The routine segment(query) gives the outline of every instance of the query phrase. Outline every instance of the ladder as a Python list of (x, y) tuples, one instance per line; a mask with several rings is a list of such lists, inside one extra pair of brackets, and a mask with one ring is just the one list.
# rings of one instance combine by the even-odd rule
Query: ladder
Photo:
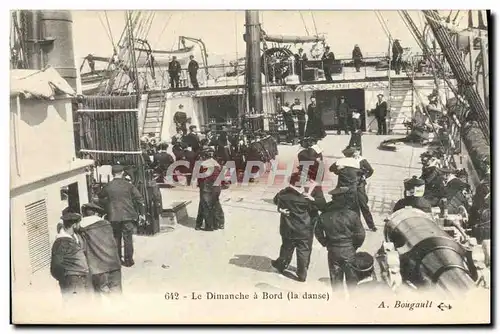
[(389, 133), (394, 134), (402, 134), (407, 133), (408, 129), (404, 124), (405, 120), (410, 120), (413, 115), (414, 97), (413, 80), (407, 76), (402, 78), (389, 78), (390, 82), (389, 98), (390, 112)]
[(165, 109), (166, 102), (165, 93), (161, 91), (156, 91), (154, 92), (150, 92), (148, 95), (145, 114), (144, 121), (142, 129), (142, 135), (146, 137), (149, 133), (153, 133), (155, 138), (159, 141), (161, 138), (161, 133), (163, 124)]

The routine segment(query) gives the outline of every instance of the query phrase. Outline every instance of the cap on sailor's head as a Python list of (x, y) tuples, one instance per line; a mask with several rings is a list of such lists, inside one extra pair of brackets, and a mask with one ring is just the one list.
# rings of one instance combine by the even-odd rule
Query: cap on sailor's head
[(122, 165), (113, 165), (111, 170), (112, 174), (115, 174), (120, 173), (124, 171), (124, 166)]
[(81, 221), (81, 215), (77, 213), (71, 212), (67, 212), (60, 217), (60, 219), (66, 222), (72, 222), (76, 223), (80, 221)]
[(404, 183), (405, 190), (410, 190), (420, 186), (425, 185), (425, 184), (424, 180), (416, 177), (418, 176), (413, 176), (412, 178), (408, 179), (405, 180)]
[(99, 205), (96, 203), (92, 202), (90, 203), (89, 203), (82, 205), (82, 212), (84, 212), (86, 210), (90, 210), (94, 211), (98, 213), (105, 213), (105, 210)]
[(355, 154), (356, 150), (356, 149), (352, 147), (348, 147), (346, 148), (341, 152), (343, 153), (345, 157), (351, 157)]
[(372, 255), (366, 252), (357, 252), (354, 257), (353, 266), (357, 272), (369, 272), (373, 271), (374, 267), (374, 259)]

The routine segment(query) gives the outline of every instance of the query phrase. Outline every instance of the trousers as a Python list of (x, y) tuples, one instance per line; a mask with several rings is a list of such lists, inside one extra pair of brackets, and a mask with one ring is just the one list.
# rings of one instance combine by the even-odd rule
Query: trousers
[(105, 294), (122, 293), (122, 284), (121, 269), (113, 271), (92, 275), (92, 284), (95, 292), (101, 294)]
[[(135, 225), (133, 221), (125, 221), (121, 222), (111, 222), (113, 230), (113, 234), (117, 243), (118, 251), (120, 258), (123, 258), (125, 262), (133, 261), (133, 255), (134, 251), (133, 242), (133, 231)], [(122, 250), (122, 238), (123, 240), (123, 253)]]
[(309, 267), (312, 248), (313, 240), (312, 235), (310, 238), (304, 239), (291, 239), (282, 237), (282, 244), (280, 248), (279, 258), (276, 261), (281, 269), (286, 269), (290, 263), (292, 259), (294, 251), (296, 250), (297, 258), (297, 275), (299, 279), (305, 281), (307, 277), (307, 272)]
[(382, 135), (386, 135), (387, 133), (387, 129), (386, 118), (384, 117), (377, 117), (377, 128), (378, 126), (377, 134)]
[(344, 276), (348, 287), (351, 287), (357, 284), (358, 279), (355, 271), (352, 265), (353, 259), (354, 261), (355, 251), (354, 247), (350, 246), (330, 246), (327, 248), (328, 252), (328, 262), (330, 278), (331, 285), (333, 290), (341, 289), (343, 286)]
[(339, 117), (338, 119), (339, 121), (337, 133), (340, 134), (341, 134), (342, 131), (345, 131), (346, 134), (348, 134), (349, 130), (348, 131), (347, 118), (345, 117)]
[(304, 138), (305, 132), (306, 120), (304, 119), (298, 119), (298, 132), (299, 138)]
[(357, 202), (360, 213), (362, 214), (366, 223), (369, 228), (373, 228), (375, 227), (373, 218), (369, 208), (368, 202), (369, 200), (366, 192), (366, 188), (365, 185), (362, 185), (357, 187)]
[(200, 202), (198, 210), (198, 215), (196, 221), (196, 227), (200, 228), (205, 221), (205, 229), (210, 230), (223, 229), (225, 224), (225, 218), (224, 214), (219, 198), (220, 198), (221, 190), (217, 189), (213, 189), (212, 191), (204, 191), (200, 190)]

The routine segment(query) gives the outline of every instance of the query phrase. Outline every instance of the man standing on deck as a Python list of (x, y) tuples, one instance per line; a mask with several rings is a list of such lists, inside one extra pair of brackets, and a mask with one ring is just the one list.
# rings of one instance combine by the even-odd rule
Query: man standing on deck
[(346, 196), (350, 189), (346, 187), (338, 187), (328, 193), (332, 196), (332, 201), (326, 205), (324, 212), (320, 215), (314, 231), (316, 238), (322, 246), (327, 248), (328, 252), (328, 262), (331, 286), (335, 291), (343, 288), (344, 276), (348, 288), (352, 288), (356, 285), (358, 281), (356, 273), (353, 267), (356, 251), (363, 243), (365, 239), (365, 233), (358, 214), (350, 209), (348, 204), (350, 200), (350, 196)]
[(383, 100), (384, 96), (384, 95), (380, 93), (380, 94), (377, 95), (378, 101), (376, 105), (375, 109), (373, 109), (374, 114), (377, 121), (377, 135), (387, 135), (387, 126), (386, 119), (388, 111), (388, 107), (387, 102)]
[(349, 106), (346, 102), (344, 96), (340, 96), (340, 103), (338, 107), (338, 119), (339, 121), (337, 133), (339, 136), (343, 130), (346, 134), (349, 134), (348, 129), (347, 120), (349, 113)]
[(292, 112), (297, 116), (298, 124), (298, 131), (299, 139), (303, 139), (305, 134), (306, 116), (306, 112), (303, 105), (301, 103), (299, 98), (295, 98), (295, 102), (292, 106)]
[(82, 205), (82, 212), (84, 217), (80, 223), (80, 228), (79, 232), (82, 236), (86, 243), (86, 256), (92, 278), (92, 282), (95, 292), (104, 295), (108, 295), (122, 292), (121, 264), (119, 255), (111, 224), (101, 216), (105, 214), (105, 209), (94, 203), (90, 203)]
[(285, 102), (283, 106), (281, 108), (283, 119), (288, 133), (287, 138), (288, 142), (289, 142), (293, 143), (295, 139), (295, 128), (293, 116), (291, 108), (289, 106), (289, 102)]
[(174, 115), (173, 119), (176, 126), (176, 129), (182, 129), (184, 135), (188, 134), (187, 133), (187, 126), (188, 118), (186, 112), (185, 113), (183, 104), (179, 104), (178, 109), (178, 110)]
[(174, 55), (171, 62), (169, 62), (168, 69), (169, 74), (170, 78), (170, 89), (179, 88), (179, 82), (181, 70), (181, 66), (179, 62), (177, 61), (177, 57), (175, 56)]
[(306, 134), (305, 132), (306, 137), (314, 137), (320, 140), (326, 137), (326, 133), (324, 129), (324, 126), (322, 118), (322, 113), (316, 102), (316, 98), (313, 96), (309, 105), (307, 109), (307, 117), (308, 117), (306, 129)]
[(352, 58), (354, 63), (355, 69), (356, 67), (356, 72), (360, 72), (360, 68), (362, 63), (363, 56), (359, 46), (356, 44), (352, 52)]
[(290, 182), (289, 186), (282, 190), (275, 196), (273, 200), (281, 214), (280, 221), (280, 233), (282, 240), (278, 259), (271, 261), (271, 265), (282, 274), (289, 265), (292, 259), (294, 251), (297, 250), (297, 280), (301, 282), (306, 281), (312, 248), (314, 224), (311, 214), (314, 215), (317, 210), (322, 208), (316, 206), (316, 198), (322, 207), (324, 199), (321, 202), (322, 193), (315, 193), (316, 187), (311, 187), (308, 192), (302, 187), (301, 180), (301, 173), (293, 173), (290, 178)]
[(400, 43), (399, 39), (395, 39), (393, 44), (392, 51), (393, 58), (392, 59), (393, 66), (396, 75), (399, 75), (401, 70), (402, 64), (402, 55), (404, 50), (403, 49)]
[[(99, 199), (105, 202), (106, 206), (107, 217), (111, 223), (113, 228), (113, 232), (115, 237), (120, 258), (122, 257), (122, 237), (124, 245), (124, 256), (122, 264), (127, 267), (134, 266), (133, 254), (134, 250), (133, 243), (133, 230), (138, 220), (145, 221), (145, 202), (139, 190), (133, 185), (124, 179), (124, 167), (120, 165), (116, 165), (112, 167), (113, 180), (108, 183), (99, 194)], [(138, 215), (136, 209), (140, 210)]]
[(377, 231), (368, 203), (369, 201), (366, 191), (366, 179), (370, 178), (373, 174), (374, 170), (366, 159), (360, 155), (360, 150), (356, 148), (353, 157), (359, 162), (359, 166), (362, 173), (359, 176), (358, 184), (357, 189), (357, 201), (359, 208), (368, 227), (373, 231)]
[(193, 55), (190, 56), (190, 61), (188, 65), (188, 71), (190, 79), (190, 81), (194, 89), (198, 89), (199, 87), (198, 81), (197, 78), (197, 72), (199, 68), (199, 65), (197, 61), (195, 60)]
[(332, 82), (333, 80), (331, 74), (333, 63), (335, 61), (335, 57), (333, 53), (333, 52), (330, 51), (330, 47), (326, 45), (325, 51), (322, 57), (323, 67), (324, 72), (325, 76), (327, 82)]
[(74, 231), (79, 228), (81, 217), (78, 213), (66, 212), (61, 218), (63, 223), (53, 244), (52, 249), (51, 265), (50, 266), (51, 275), (58, 281), (63, 297), (69, 301), (75, 297), (79, 299), (89, 292), (89, 267), (84, 253), (85, 248), (83, 239)]

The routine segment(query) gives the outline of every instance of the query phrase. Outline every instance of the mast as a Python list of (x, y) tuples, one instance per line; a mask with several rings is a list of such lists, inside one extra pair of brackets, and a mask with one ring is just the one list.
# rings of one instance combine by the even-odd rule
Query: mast
[[(245, 15), (246, 19), (246, 31), (245, 38), (247, 49), (247, 57), (248, 55), (246, 83), (248, 88), (248, 105), (250, 114), (259, 114), (263, 113), (262, 83), (261, 78), (261, 61), (260, 52), (261, 30), (259, 19), (259, 11), (247, 10)], [(262, 130), (263, 125), (260, 121), (259, 126)]]

